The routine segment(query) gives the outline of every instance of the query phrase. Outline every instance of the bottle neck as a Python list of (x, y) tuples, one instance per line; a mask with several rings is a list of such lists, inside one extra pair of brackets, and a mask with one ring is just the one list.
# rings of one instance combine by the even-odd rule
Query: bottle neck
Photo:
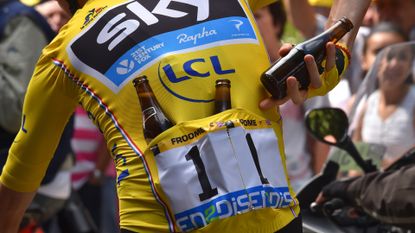
[(158, 102), (156, 98), (155, 97), (154, 93), (149, 85), (147, 81), (146, 81), (137, 85), (136, 88), (137, 93), (142, 109), (145, 109), (149, 107), (160, 107)]
[(228, 109), (231, 109), (230, 87), (229, 85), (218, 85), (216, 86), (215, 105), (215, 113), (218, 113), (224, 111)]

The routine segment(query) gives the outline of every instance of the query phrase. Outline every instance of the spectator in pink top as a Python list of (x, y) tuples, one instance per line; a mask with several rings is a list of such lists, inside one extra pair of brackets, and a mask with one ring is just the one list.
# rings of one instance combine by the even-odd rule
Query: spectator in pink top
[(116, 205), (115, 182), (115, 169), (112, 163), (111, 158), (105, 144), (105, 141), (100, 131), (92, 122), (88, 113), (78, 107), (75, 112), (74, 132), (71, 144), (76, 157), (76, 162), (72, 172), (72, 184), (75, 190), (77, 190), (85, 206), (89, 211), (93, 219), (100, 230), (98, 232), (116, 232), (118, 228), (116, 216), (117, 210)]

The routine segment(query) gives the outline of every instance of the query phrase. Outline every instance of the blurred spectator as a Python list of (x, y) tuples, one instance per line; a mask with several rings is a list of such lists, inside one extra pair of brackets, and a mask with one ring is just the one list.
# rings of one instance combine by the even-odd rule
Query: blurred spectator
[(0, 135), (4, 136), (7, 133), (11, 133), (11, 139), (1, 138), (2, 148), (8, 147), (4, 144), (11, 144), (15, 135), (20, 128), (22, 105), (25, 92), (36, 62), (41, 51), (54, 36), (54, 32), (50, 28), (41, 15), (32, 9), (21, 4), (17, 1), (0, 0), (1, 13), (0, 34), (0, 108), (4, 111), (0, 116)]
[(377, 9), (379, 14), (379, 20), (384, 21), (389, 21), (393, 22), (398, 25), (408, 34), (410, 39), (413, 40), (415, 39), (415, 0), (376, 0)]
[(377, 24), (379, 21), (379, 13), (375, 1), (376, 3), (376, 0), (372, 0), (372, 1), (363, 19), (362, 23), (362, 27), (365, 27), (370, 28)]
[(306, 40), (316, 35), (324, 30), (324, 27), (327, 20), (326, 16), (316, 13), (316, 9), (312, 6), (308, 0), (284, 0), (284, 6), (286, 10), (288, 21), (292, 23), (296, 27)]
[[(113, 164), (110, 164), (110, 157), (105, 146), (102, 135), (96, 127), (88, 118), (86, 113), (80, 108), (75, 112), (74, 133), (71, 143), (76, 159), (75, 165), (72, 169), (72, 183), (75, 189), (78, 193), (82, 202), (91, 215), (93, 220), (100, 230), (101, 233), (105, 232), (101, 226), (105, 223), (105, 227), (106, 231), (113, 232), (119, 231), (116, 221), (116, 208), (115, 173)], [(57, 1), (47, 0), (36, 5), (35, 9), (43, 15), (47, 20), (52, 29), (56, 32), (70, 19), (70, 15), (60, 7)], [(103, 186), (107, 187), (105, 192), (103, 192)], [(105, 222), (100, 221), (104, 218)], [(102, 203), (106, 204), (104, 207)]]
[(406, 33), (397, 25), (390, 22), (382, 22), (372, 28), (369, 33), (364, 43), (363, 48), (363, 56), (361, 66), (365, 76), (369, 70), (374, 63), (377, 56), (382, 49), (390, 45), (391, 45), (407, 41), (408, 37)]
[(58, 2), (53, 0), (49, 0), (41, 3), (35, 6), (35, 9), (46, 18), (48, 22), (52, 29), (56, 32), (58, 32), (61, 27), (69, 20), (71, 16), (59, 6)]
[[(73, 186), (80, 196), (82, 201), (91, 214), (94, 221), (99, 228), (101, 233), (108, 231), (111, 232), (117, 232), (118, 228), (115, 215), (116, 214), (115, 175), (114, 166), (111, 162), (111, 158), (107, 150), (104, 139), (100, 131), (89, 118), (91, 115), (85, 112), (81, 107), (77, 107), (75, 114), (75, 125), (74, 134), (71, 142), (76, 158), (76, 163), (72, 171), (72, 180)], [(109, 173), (107, 173), (107, 169), (110, 169)], [(105, 222), (100, 221), (105, 218)], [(105, 223), (105, 228), (101, 226)], [(103, 187), (106, 187), (105, 192)]]
[[(13, 142), (14, 138), (19, 130), (26, 132), (25, 123), (25, 115), (22, 116), (23, 99), (34, 68), (41, 51), (54, 37), (55, 33), (50, 27), (44, 17), (32, 8), (25, 5), (16, 0), (0, 1), (0, 107), (3, 111), (0, 115), (0, 168), (2, 168), (5, 160), (8, 156), (8, 150)], [(72, 153), (69, 140), (72, 135), (72, 119), (66, 127), (54, 156), (49, 166), (41, 185), (32, 203), (33, 206), (41, 206), (44, 210), (40, 220), (43, 221), (52, 216), (62, 208), (70, 193), (70, 170), (72, 159), (71, 155)]]
[[(359, 115), (353, 139), (359, 141), (381, 144), (386, 146), (386, 152), (384, 160), (384, 167), (395, 161), (401, 155), (415, 144), (415, 88), (412, 84), (412, 69), (414, 52), (403, 46), (396, 46), (386, 48), (380, 61), (376, 74), (378, 89), (370, 95), (361, 112)], [(376, 56), (381, 50), (387, 46), (407, 41), (407, 35), (397, 26), (390, 23), (381, 23), (374, 27), (367, 40), (365, 45), (363, 63), (362, 65), (364, 70), (369, 69), (374, 63)]]
[[(319, 96), (308, 100), (302, 105), (296, 105), (290, 101), (280, 107), (281, 116), (284, 118), (283, 130), (286, 155), (286, 162), (288, 172), (293, 189), (297, 191), (316, 173), (320, 171), (321, 167), (325, 160), (328, 152), (328, 146), (314, 140), (308, 136), (304, 123), (304, 115), (306, 111), (310, 109), (330, 105), (326, 96), (321, 97)], [(286, 22), (286, 14), (282, 3), (279, 1), (259, 10), (254, 13), (256, 21), (271, 60), (276, 61), (280, 56), (278, 52), (281, 45), (281, 38), (284, 31), (284, 26)]]

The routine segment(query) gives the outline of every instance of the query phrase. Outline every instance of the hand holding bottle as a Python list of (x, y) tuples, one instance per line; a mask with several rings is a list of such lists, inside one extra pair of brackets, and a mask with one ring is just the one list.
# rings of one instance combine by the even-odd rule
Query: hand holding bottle
[[(287, 86), (287, 96), (281, 99), (277, 99), (270, 97), (265, 99), (260, 102), (259, 107), (263, 110), (267, 110), (274, 107), (281, 105), (291, 99), (295, 104), (302, 104), (307, 98), (308, 90), (299, 90), (299, 83), (294, 76), (290, 76), (287, 80), (286, 84)], [(312, 55), (305, 55), (304, 59), (310, 79), (309, 89), (318, 88), (322, 85), (320, 78), (320, 75), (318, 71), (317, 65)], [(329, 41), (326, 45), (326, 59), (325, 70), (329, 71), (335, 67), (335, 44)], [(288, 44), (284, 44), (279, 51), (281, 56), (283, 57), (288, 54), (293, 47), (293, 45)]]

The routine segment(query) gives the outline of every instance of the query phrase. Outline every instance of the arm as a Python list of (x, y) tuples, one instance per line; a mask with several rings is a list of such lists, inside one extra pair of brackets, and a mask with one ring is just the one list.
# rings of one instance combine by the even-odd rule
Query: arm
[(2, 184), (0, 184), (0, 195), (1, 199), (0, 204), (0, 229), (5, 233), (13, 233), (18, 232), (18, 228), (21, 219), (26, 209), (32, 200), (36, 192), (23, 193), (14, 191), (8, 188)]
[[(61, 69), (53, 64), (50, 58), (41, 58), (29, 85), (23, 108), (23, 114), (25, 117), (25, 121), (14, 142), (9, 152), (8, 159), (0, 177), (1, 188), (0, 197), (0, 210), (2, 218), (0, 218), (0, 229), (16, 229), (24, 211), (28, 205), (33, 196), (33, 192), (38, 188), (56, 148), (59, 142), (61, 134), (77, 103), (76, 94), (76, 87), (65, 75)], [(13, 205), (19, 207), (14, 209)]]
[(339, 68), (331, 70), (327, 64), (324, 70), (326, 70), (322, 75), (321, 79), (322, 85), (316, 87), (319, 88), (309, 88), (308, 94), (309, 98), (317, 95), (324, 95), (334, 88), (338, 83), (342, 74), (344, 74), (349, 65), (350, 53), (352, 49), (356, 36), (361, 24), (364, 16), (370, 4), (370, 0), (335, 0), (330, 12), (329, 18), (326, 27), (329, 27), (339, 19), (344, 16), (348, 18), (352, 21), (354, 26), (352, 30), (343, 37), (340, 42), (345, 45), (347, 49), (338, 49), (341, 53), (336, 54), (336, 66)]
[(362, 141), (362, 136), (363, 122), (367, 106), (366, 103), (363, 108), (359, 114), (357, 120), (356, 126), (353, 132), (353, 133), (352, 137), (353, 141)]
[(310, 38), (315, 35), (317, 28), (316, 14), (314, 8), (309, 4), (308, 0), (284, 0), (284, 4), (287, 14), (289, 21), (293, 23), (293, 24), (302, 34), (306, 38)]
[[(270, 98), (265, 99), (260, 102), (259, 106), (262, 110), (266, 110), (282, 104), (291, 99), (296, 104), (302, 104), (307, 98), (319, 95), (324, 95), (333, 88), (340, 80), (340, 75), (342, 71), (338, 71), (332, 68), (336, 65), (335, 59), (336, 55), (336, 50), (333, 43), (329, 42), (326, 47), (327, 51), (325, 70), (321, 78), (314, 58), (310, 55), (306, 55), (304, 59), (310, 78), (310, 85), (308, 91), (300, 91), (298, 88), (298, 83), (295, 77), (289, 77), (286, 82), (287, 84), (287, 97), (281, 100), (277, 100)], [(344, 16), (348, 17), (354, 24), (354, 28), (342, 38), (342, 42), (350, 49), (352, 48), (357, 32), (370, 3), (370, 0), (336, 0), (331, 10), (327, 26), (330, 26), (340, 18)], [(285, 45), (280, 50), (280, 54), (284, 57), (292, 47)], [(347, 68), (348, 60), (344, 59), (343, 71)], [(344, 51), (342, 51), (343, 57), (347, 57)]]
[(354, 178), (349, 181), (338, 181), (327, 186), (323, 192), (323, 197), (339, 197), (352, 202), (363, 208), (365, 212), (384, 223), (392, 224), (397, 226), (415, 228), (415, 197), (414, 193), (415, 181), (415, 167), (413, 163), (397, 170), (385, 172), (375, 172), (360, 177)]
[(350, 19), (354, 23), (354, 27), (351, 32), (347, 33), (342, 39), (342, 42), (347, 45), (347, 47), (351, 50), (358, 31), (368, 8), (372, 0), (334, 0), (334, 2), (328, 19), (327, 26), (330, 26), (343, 16), (345, 16)]

